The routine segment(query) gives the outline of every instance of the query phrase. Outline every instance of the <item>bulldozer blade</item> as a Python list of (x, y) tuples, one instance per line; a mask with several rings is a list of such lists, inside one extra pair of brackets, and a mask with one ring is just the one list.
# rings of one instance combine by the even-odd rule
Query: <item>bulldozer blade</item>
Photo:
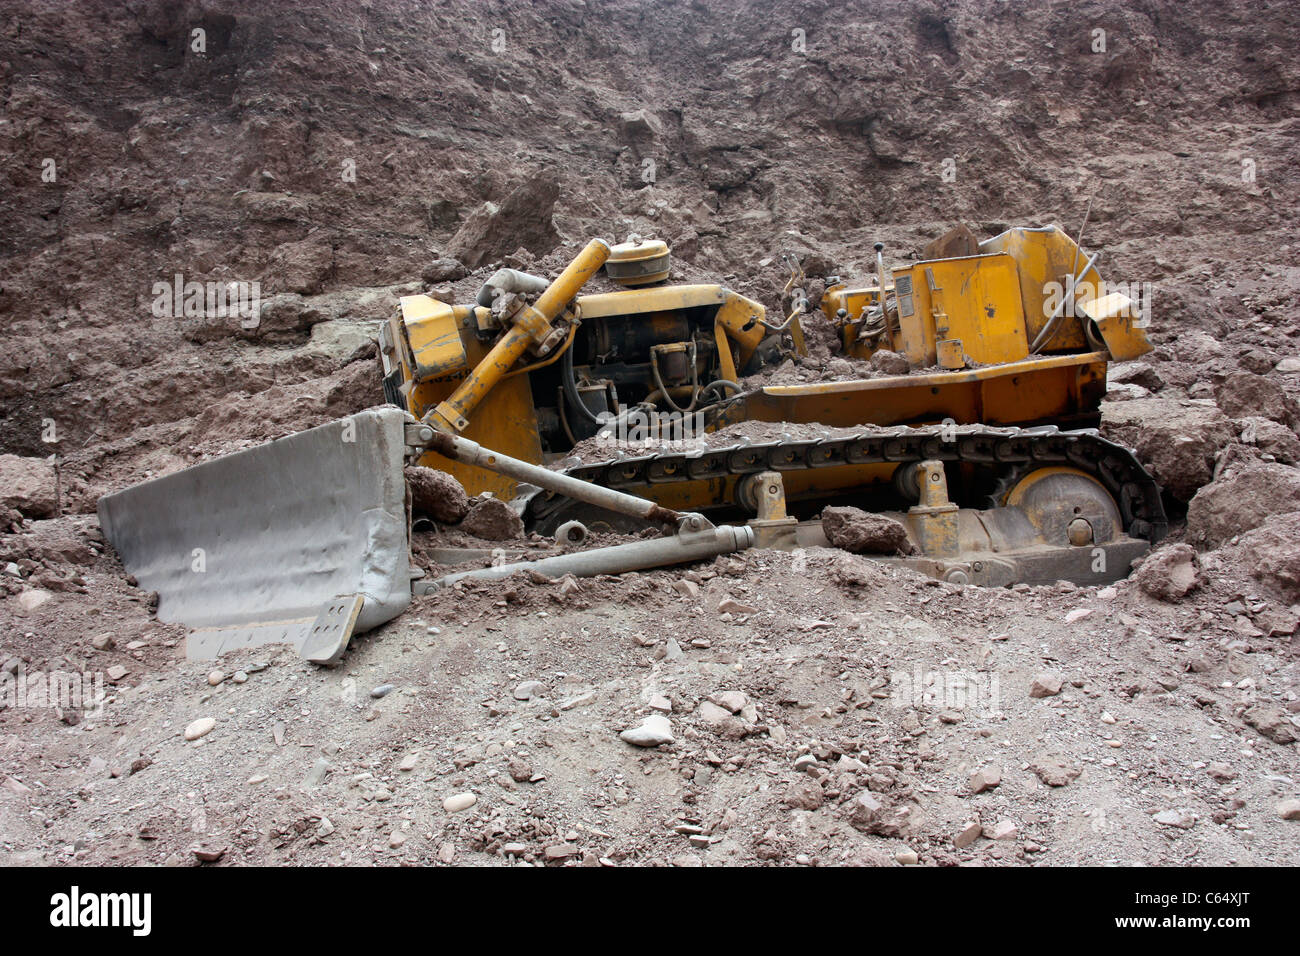
[(409, 539), (403, 470), (406, 415), (395, 408), (373, 409), (251, 449), (206, 462), (101, 498), (97, 507), (102, 530), (142, 589), (158, 592), (158, 620), (191, 627), (186, 655), (201, 660), (235, 648), (272, 643), (292, 643), (302, 656), (325, 664), (338, 661), (352, 633), (362, 633), (399, 615), (411, 601)]

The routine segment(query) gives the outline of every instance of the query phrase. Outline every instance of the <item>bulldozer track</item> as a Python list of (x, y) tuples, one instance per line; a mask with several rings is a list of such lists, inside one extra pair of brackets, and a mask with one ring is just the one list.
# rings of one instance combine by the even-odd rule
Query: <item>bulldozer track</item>
[[(1130, 450), (1103, 438), (1093, 429), (1064, 431), (1052, 426), (1009, 428), (973, 425), (875, 427), (850, 436), (734, 444), (717, 448), (676, 452), (670, 451), (573, 466), (563, 471), (575, 477), (633, 494), (657, 484), (743, 476), (769, 470), (782, 472), (850, 465), (917, 462), (929, 459), (986, 466), (1006, 473), (1012, 470), (1021, 473), (1037, 467), (1065, 466), (1076, 468), (1094, 476), (1106, 487), (1119, 507), (1126, 533), (1157, 543), (1168, 530), (1159, 488)], [(546, 520), (564, 507), (564, 499), (537, 494), (528, 502), (524, 516), (529, 525)]]

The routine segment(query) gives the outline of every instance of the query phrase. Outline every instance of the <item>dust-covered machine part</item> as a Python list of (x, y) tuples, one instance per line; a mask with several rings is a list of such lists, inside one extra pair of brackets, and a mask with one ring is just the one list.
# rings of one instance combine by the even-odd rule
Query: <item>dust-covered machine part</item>
[(612, 246), (609, 258), (605, 264), (605, 270), (609, 278), (618, 285), (631, 288), (662, 282), (668, 278), (670, 271), (670, 251), (667, 243), (662, 240), (633, 237), (626, 242)]

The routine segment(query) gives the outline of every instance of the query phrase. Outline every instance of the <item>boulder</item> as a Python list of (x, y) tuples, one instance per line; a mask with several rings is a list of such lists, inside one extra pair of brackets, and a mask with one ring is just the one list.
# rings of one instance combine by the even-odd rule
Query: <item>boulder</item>
[(830, 506), (823, 510), (821, 520), (823, 530), (832, 545), (853, 553), (891, 554), (902, 552), (907, 554), (911, 549), (906, 528), (899, 522), (887, 517), (866, 512), (854, 507), (842, 507)]
[(1239, 431), (1240, 441), (1244, 444), (1258, 448), (1261, 452), (1272, 455), (1276, 460), (1286, 464), (1300, 464), (1300, 437), (1288, 426), (1264, 417), (1252, 416), (1234, 422)]
[(500, 205), (488, 201), (470, 214), (450, 241), (445, 255), (457, 260), (470, 270), (500, 259), (522, 246), (538, 257), (547, 255), (560, 242), (552, 221), (553, 208), (559, 195), (559, 183), (547, 174), (518, 185)]
[(493, 497), (481, 497), (473, 503), (460, 525), (460, 530), (479, 538), (487, 540), (508, 540), (522, 537), (524, 533), (524, 526), (521, 518), (506, 502)]
[(1161, 547), (1146, 558), (1134, 576), (1135, 581), (1144, 592), (1160, 601), (1177, 602), (1204, 582), (1197, 566), (1195, 549), (1184, 543), (1176, 543)]
[(468, 496), (458, 481), (448, 473), (420, 466), (412, 466), (405, 469), (405, 475), (411, 495), (413, 514), (426, 516), (439, 523), (453, 524), (463, 520), (470, 509)]
[(1240, 542), (1241, 566), (1248, 568), (1252, 576), (1285, 604), (1300, 603), (1300, 510), (1270, 518), (1267, 523), (1243, 535)]
[(1243, 371), (1229, 375), (1215, 387), (1215, 400), (1224, 413), (1233, 418), (1262, 417), (1293, 427), (1297, 419), (1297, 407), (1278, 384), (1262, 376), (1249, 372)]
[(1232, 424), (1220, 409), (1208, 401), (1188, 401), (1164, 398), (1138, 398), (1125, 401), (1103, 403), (1102, 428), (1108, 438), (1133, 448), (1139, 460), (1165, 490), (1179, 500), (1188, 501), (1213, 478), (1216, 452), (1236, 436)]
[(1188, 537), (1194, 541), (1201, 541), (1216, 547), (1236, 536), (1261, 526), (1269, 516), (1300, 510), (1300, 470), (1285, 464), (1247, 461), (1199, 490), (1189, 505), (1187, 516)]
[(0, 504), (5, 508), (12, 509), (29, 518), (44, 518), (53, 517), (57, 508), (55, 475), (53, 465), (45, 459), (7, 454), (0, 454)]

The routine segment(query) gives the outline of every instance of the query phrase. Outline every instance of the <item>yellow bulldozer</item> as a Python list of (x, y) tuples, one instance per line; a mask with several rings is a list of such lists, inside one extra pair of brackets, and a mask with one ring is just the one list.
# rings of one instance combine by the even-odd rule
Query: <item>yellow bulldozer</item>
[[(399, 614), (416, 592), (469, 576), (500, 577), (525, 567), (549, 575), (607, 573), (695, 560), (752, 546), (795, 548), (828, 544), (819, 516), (826, 505), (853, 505), (902, 527), (878, 556), (957, 584), (1003, 585), (1061, 580), (1097, 585), (1122, 577), (1167, 529), (1158, 487), (1129, 452), (1096, 434), (1108, 364), (1148, 352), (1141, 297), (1108, 289), (1080, 244), (1055, 226), (1012, 229), (981, 242), (961, 227), (928, 246), (917, 260), (887, 270), (878, 244), (875, 274), (856, 284), (828, 277), (818, 310), (811, 309), (797, 260), (785, 289), (788, 314), (771, 318), (761, 304), (719, 284), (671, 284), (671, 252), (663, 241), (634, 237), (616, 246), (594, 238), (554, 280), (511, 269), (498, 269), (466, 305), (409, 295), (379, 333), (385, 406), (106, 496), (100, 503), (101, 524), (133, 575), (160, 595), (159, 617), (191, 625), (190, 654), (200, 658), (245, 645), (284, 640), (314, 661), (336, 661), (351, 635)], [(425, 583), (410, 569), (410, 513), (402, 466), (412, 462), (451, 473), (471, 495), (489, 493), (511, 503), (529, 529), (575, 544), (593, 527), (632, 533), (663, 525), (666, 534), (610, 548), (578, 550), (522, 565), (475, 568)], [(812, 322), (831, 330), (862, 375), (841, 380), (750, 387), (746, 378), (805, 353)], [(774, 424), (765, 438), (726, 440), (748, 421)], [(601, 269), (616, 291), (582, 293)], [(204, 549), (204, 574), (190, 570), (192, 550)]]

